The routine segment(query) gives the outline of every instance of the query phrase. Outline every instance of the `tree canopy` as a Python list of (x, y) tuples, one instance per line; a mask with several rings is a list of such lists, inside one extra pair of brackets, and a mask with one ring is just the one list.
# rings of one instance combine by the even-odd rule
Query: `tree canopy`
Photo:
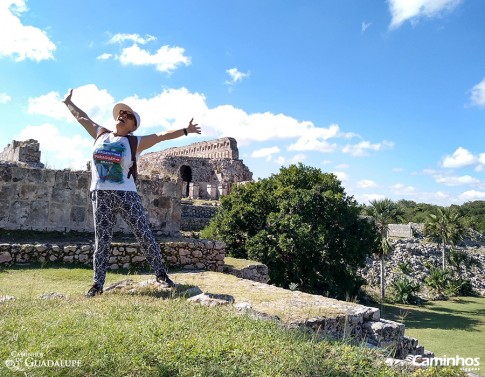
[(226, 251), (231, 256), (254, 259), (268, 265), (271, 283), (287, 288), (292, 284), (298, 284), (298, 289), (311, 293), (326, 294), (334, 297), (343, 298), (356, 295), (363, 282), (357, 275), (357, 268), (365, 266), (365, 258), (379, 247), (379, 236), (374, 222), (359, 216), (360, 210), (355, 200), (345, 194), (340, 182), (335, 175), (321, 172), (321, 170), (300, 164), (281, 168), (280, 172), (262, 180), (237, 187), (231, 194), (223, 198), (218, 212), (206, 229), (202, 232), (202, 236), (223, 240), (226, 244)]

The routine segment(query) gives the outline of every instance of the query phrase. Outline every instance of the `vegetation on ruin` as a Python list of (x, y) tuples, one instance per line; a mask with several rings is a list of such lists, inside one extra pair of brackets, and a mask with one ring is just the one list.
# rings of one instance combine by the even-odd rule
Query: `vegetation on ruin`
[[(319, 340), (302, 331), (285, 329), (273, 321), (259, 321), (244, 315), (236, 315), (232, 307), (206, 307), (190, 304), (182, 297), (163, 299), (148, 295), (107, 294), (88, 300), (83, 295), (92, 273), (89, 269), (77, 268), (28, 269), (14, 268), (0, 271), (0, 295), (13, 295), (17, 300), (0, 303), (0, 331), (2, 338), (0, 345), (0, 376), (124, 376), (128, 377), (157, 376), (225, 376), (301, 376), (338, 376), (347, 377), (370, 376), (464, 376), (464, 372), (451, 368), (433, 368), (406, 372), (386, 366), (383, 361), (386, 355), (378, 351), (340, 341)], [(80, 366), (70, 368), (54, 367), (40, 367), (18, 372), (8, 368), (6, 362), (22, 352), (43, 355), (32, 357), (44, 360), (79, 360)], [(39, 294), (54, 291), (67, 295), (66, 299), (40, 300)], [(107, 284), (127, 278), (123, 274), (109, 272)], [(136, 279), (142, 276), (129, 276)]]

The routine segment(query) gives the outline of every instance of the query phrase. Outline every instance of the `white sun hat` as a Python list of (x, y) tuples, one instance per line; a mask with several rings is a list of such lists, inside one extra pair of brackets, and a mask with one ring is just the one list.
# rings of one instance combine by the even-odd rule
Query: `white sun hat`
[(139, 114), (136, 112), (129, 106), (123, 103), (118, 103), (114, 106), (113, 111), (113, 117), (116, 121), (118, 119), (119, 113), (122, 110), (128, 111), (132, 113), (135, 117), (136, 121), (136, 129), (140, 127), (141, 120)]

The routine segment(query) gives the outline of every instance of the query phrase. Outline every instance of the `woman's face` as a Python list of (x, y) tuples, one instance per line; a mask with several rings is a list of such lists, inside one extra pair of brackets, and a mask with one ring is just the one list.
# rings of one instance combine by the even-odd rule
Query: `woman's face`
[(136, 118), (131, 112), (123, 110), (120, 110), (117, 120), (116, 126), (117, 130), (117, 133), (122, 133), (126, 132), (126, 134), (133, 132), (136, 128)]

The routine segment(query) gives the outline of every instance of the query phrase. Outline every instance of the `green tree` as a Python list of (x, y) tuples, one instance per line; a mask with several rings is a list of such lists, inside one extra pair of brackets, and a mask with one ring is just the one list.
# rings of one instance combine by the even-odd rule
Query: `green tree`
[(365, 265), (365, 259), (377, 245), (378, 237), (375, 225), (359, 215), (359, 209), (354, 199), (346, 195), (340, 183), (333, 174), (323, 173), (318, 169), (299, 164), (281, 168), (280, 172), (262, 180), (237, 187), (231, 194), (223, 198), (218, 212), (206, 229), (202, 232), (202, 236), (223, 240), (229, 255), (254, 259), (268, 265), (271, 283), (287, 288), (292, 284), (297, 284), (302, 291), (342, 298), (356, 295), (363, 282), (357, 275), (357, 270)]
[(380, 295), (382, 301), (385, 296), (385, 258), (392, 249), (391, 245), (388, 238), (389, 224), (393, 222), (397, 222), (402, 215), (403, 212), (401, 207), (390, 199), (387, 198), (379, 200), (374, 200), (370, 201), (370, 206), (366, 206), (364, 209), (364, 214), (372, 216), (377, 226), (380, 238), (380, 244), (374, 251), (380, 259)]
[(485, 201), (474, 201), (472, 202), (467, 202), (463, 204), (459, 207), (461, 215), (461, 222), (465, 228), (471, 228), (480, 233), (485, 235)]
[(435, 212), (429, 215), (426, 224), (425, 222), (424, 234), (430, 239), (442, 245), (442, 268), (446, 269), (446, 251), (449, 244), (454, 245), (459, 241), (464, 233), (464, 229), (459, 220), (460, 218), (459, 212), (452, 208), (440, 208), (438, 207)]

